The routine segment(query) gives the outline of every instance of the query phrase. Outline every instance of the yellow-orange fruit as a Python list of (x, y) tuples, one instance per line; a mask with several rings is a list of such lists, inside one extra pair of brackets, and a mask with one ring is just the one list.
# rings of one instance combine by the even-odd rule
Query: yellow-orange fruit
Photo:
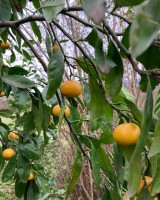
[[(55, 105), (57, 106), (54, 106), (53, 110), (53, 114), (54, 116), (59, 117), (61, 108), (60, 109), (60, 105)], [(70, 115), (70, 110), (68, 106), (67, 106), (64, 112), (65, 112), (65, 115), (68, 116)]]
[(143, 188), (145, 183), (146, 181), (146, 183), (148, 187), (148, 191), (151, 192), (152, 186), (151, 184), (153, 180), (151, 177), (146, 176), (144, 177), (145, 179), (145, 182), (143, 178), (142, 180), (141, 178), (140, 184), (137, 192), (138, 195), (142, 189)]
[(61, 84), (61, 85), (60, 89), (63, 96), (70, 97), (77, 97), (82, 93), (83, 89), (80, 83), (74, 80), (69, 80), (64, 82)]
[(17, 133), (11, 132), (10, 131), (9, 135), (8, 135), (10, 139), (15, 139), (19, 140), (19, 135), (15, 134)]
[(28, 178), (28, 180), (33, 180), (35, 178), (35, 174), (32, 172), (31, 172)]
[(5, 149), (2, 153), (2, 157), (6, 159), (9, 159), (15, 155), (15, 151), (13, 149), (9, 148)]
[(6, 96), (5, 92), (3, 91), (0, 92), (0, 97)]
[(59, 46), (55, 45), (52, 47), (52, 50), (54, 53), (58, 50)]
[(9, 49), (10, 47), (10, 43), (8, 42), (3, 42), (5, 41), (1, 42), (1, 47), (5, 49)]
[(117, 144), (124, 146), (131, 145), (135, 145), (137, 143), (140, 133), (141, 130), (140, 130), (139, 126), (133, 123), (125, 123), (120, 125), (119, 125), (114, 129), (113, 133), (113, 137)]

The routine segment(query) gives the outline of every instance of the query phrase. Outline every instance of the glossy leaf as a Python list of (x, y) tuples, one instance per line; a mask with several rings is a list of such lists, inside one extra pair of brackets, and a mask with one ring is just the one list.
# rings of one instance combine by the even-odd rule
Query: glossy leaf
[(36, 99), (34, 96), (32, 99), (32, 111), (34, 119), (35, 125), (36, 130), (37, 128), (38, 133), (40, 133), (43, 125), (43, 102), (41, 94), (38, 89), (34, 88), (36, 92), (35, 97), (36, 95)]
[(139, 139), (136, 146), (132, 157), (130, 161), (129, 170), (128, 190), (127, 194), (129, 195), (130, 197), (134, 195), (138, 189), (140, 181), (141, 175), (141, 153), (146, 143), (148, 133), (150, 126), (151, 121), (152, 119), (153, 101), (152, 91), (151, 87), (150, 80), (148, 82), (148, 86), (146, 100), (144, 109), (144, 113), (142, 121), (141, 132)]
[(32, 112), (30, 112), (26, 113), (28, 112), (24, 113), (25, 114), (21, 117), (20, 122), (21, 123), (23, 124), (23, 131), (26, 132), (26, 133), (31, 131), (35, 129), (34, 117), (33, 116)]
[(159, 17), (159, 11), (160, 1), (158, 0), (151, 0), (153, 1), (149, 1), (148, 4), (144, 5), (137, 13), (134, 21), (131, 28), (130, 35), (130, 42), (132, 51), (134, 56), (137, 57), (141, 55), (151, 44), (156, 37), (157, 37), (157, 33), (159, 29), (160, 18)]
[(97, 189), (99, 188), (100, 182), (101, 181), (100, 174), (100, 165), (97, 153), (96, 154), (96, 150), (93, 144), (91, 142), (91, 153), (92, 165), (92, 169), (94, 181), (96, 188)]
[(27, 183), (19, 182), (18, 178), (15, 183), (15, 195), (19, 198), (21, 198), (23, 195), (25, 190), (26, 184)]
[(73, 192), (75, 188), (81, 173), (82, 169), (82, 157), (81, 153), (79, 149), (77, 149), (76, 154), (75, 160), (72, 168), (71, 175), (71, 179), (68, 186), (66, 194), (66, 198), (64, 199), (68, 199), (69, 195)]
[(37, 37), (40, 43), (42, 42), (42, 38), (40, 29), (37, 24), (37, 23), (33, 21), (31, 22), (30, 22), (32, 29), (34, 33)]
[(25, 183), (26, 183), (26, 182), (28, 178), (30, 173), (31, 167), (29, 160), (25, 157), (21, 155), (21, 157), (20, 155), (17, 159), (17, 172), (19, 176), (20, 179), (19, 180), (20, 182)]
[(19, 150), (23, 156), (27, 157), (28, 159), (37, 160), (41, 157), (40, 156), (38, 150), (38, 148), (37, 150), (33, 144), (22, 144), (24, 145), (19, 145)]
[(146, 69), (149, 69), (160, 68), (160, 62), (159, 58), (160, 54), (160, 48), (154, 45), (151, 45), (143, 54), (138, 57), (137, 56), (137, 60), (143, 64)]
[(155, 174), (153, 179), (152, 186), (151, 195), (153, 196), (159, 193), (160, 191), (160, 155), (157, 155), (156, 158), (156, 162), (154, 167), (156, 168)]
[(11, 110), (9, 110), (3, 109), (5, 110), (0, 110), (0, 116), (5, 117), (9, 117), (13, 114)]
[(106, 54), (103, 49), (103, 42), (96, 29), (92, 29), (91, 33), (87, 36), (85, 40), (88, 41), (91, 46), (95, 48), (95, 58), (98, 65), (101, 71), (102, 72), (106, 74), (108, 74), (112, 68), (116, 66), (115, 62), (109, 57)]
[(160, 153), (160, 131), (159, 133), (160, 127), (160, 121), (158, 121), (156, 125), (154, 135), (156, 137), (153, 138), (149, 153), (148, 157), (152, 157)]
[(50, 37), (50, 36), (46, 30), (46, 41), (45, 39), (46, 43), (47, 52), (50, 58), (51, 58), (53, 53), (52, 50), (52, 45), (53, 47), (52, 41)]
[(22, 88), (26, 89), (24, 88), (29, 88), (34, 86), (34, 82), (25, 77), (24, 77), (17, 75), (7, 75), (9, 76), (4, 76), (0, 78), (6, 83), (12, 86), (14, 86), (18, 88)]
[(131, 6), (135, 6), (142, 3), (143, 2), (145, 1), (143, 0), (114, 0), (114, 1), (116, 8), (118, 7)]
[(69, 118), (72, 123), (72, 126), (75, 131), (77, 132), (75, 133), (81, 134), (81, 128), (82, 122), (80, 118), (80, 113), (79, 112), (75, 107), (71, 106), (69, 107), (70, 109), (70, 113)]
[(93, 67), (88, 61), (89, 60), (84, 59), (84, 57), (79, 57), (75, 58), (75, 60), (79, 66), (81, 69), (82, 67), (82, 70), (88, 74), (89, 74), (95, 78), (96, 80), (98, 77), (98, 76)]
[(10, 67), (8, 71), (8, 75), (19, 75), (23, 76), (24, 75), (28, 75), (29, 73), (29, 72), (20, 66), (16, 65), (18, 66)]
[(17, 88), (13, 89), (15, 90), (11, 90), (14, 92), (14, 96), (15, 104), (18, 105), (22, 106), (26, 105), (27, 101), (28, 94), (26, 90)]
[(143, 121), (142, 120), (142, 115), (138, 108), (137, 107), (133, 102), (128, 100), (129, 99), (124, 98), (125, 103), (126, 103), (130, 110), (133, 117), (139, 122)]
[[(9, 0), (1, 0), (0, 3), (0, 21), (9, 20), (10, 20), (11, 16), (11, 8)], [(0, 28), (0, 33), (2, 33), (5, 29), (4, 28)]]
[(100, 138), (100, 142), (103, 144), (112, 144), (113, 142), (113, 135), (110, 129), (107, 125), (103, 124), (101, 126), (102, 132)]
[(38, 186), (42, 189), (45, 194), (47, 192), (49, 188), (48, 187), (48, 180), (43, 176), (36, 176)]
[(113, 113), (113, 111), (109, 104), (106, 102), (105, 97), (100, 88), (97, 82), (94, 78), (90, 77), (89, 80), (89, 85), (91, 97), (90, 105), (91, 117), (91, 126), (93, 125), (95, 126), (97, 122), (95, 122), (99, 119), (101, 119), (101, 121), (110, 122), (112, 121)]
[(32, 182), (31, 180), (31, 182), (28, 189), (27, 194), (27, 200), (32, 200), (30, 199), (38, 200), (39, 198), (39, 194), (40, 192), (38, 187), (34, 179)]
[(118, 51), (113, 42), (111, 42), (109, 43), (108, 52), (108, 57), (115, 62), (116, 66), (113, 68), (111, 70), (108, 74), (105, 75), (105, 86), (107, 94), (111, 97), (115, 96), (116, 95), (120, 92), (122, 86), (123, 72), (123, 63), (120, 55)]
[[(141, 75), (140, 88), (142, 92), (146, 92), (148, 83), (148, 80), (147, 75)], [(150, 81), (152, 90), (154, 90), (157, 85), (159, 84), (158, 79), (157, 81), (154, 77), (150, 77)]]
[(59, 48), (53, 55), (50, 61), (48, 68), (48, 79), (49, 85), (48, 90), (46, 96), (46, 98), (47, 100), (51, 98), (55, 94), (61, 83), (63, 78), (64, 70), (64, 61), (61, 50)]
[(42, 7), (43, 13), (45, 18), (48, 23), (50, 23), (55, 16), (60, 12), (61, 12), (61, 11), (64, 7), (64, 0), (46, 0)]
[(16, 156), (13, 156), (8, 163), (6, 167), (3, 172), (2, 177), (2, 181), (3, 183), (8, 181), (13, 177), (15, 170), (17, 161), (16, 163)]

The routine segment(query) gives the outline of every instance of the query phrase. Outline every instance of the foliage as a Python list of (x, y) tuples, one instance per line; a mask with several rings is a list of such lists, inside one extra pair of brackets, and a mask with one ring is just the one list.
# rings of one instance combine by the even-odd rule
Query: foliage
[[(84, 164), (88, 164), (90, 181), (94, 180), (89, 198), (93, 199), (101, 190), (100, 199), (119, 199), (138, 196), (138, 199), (143, 198), (148, 199), (160, 193), (159, 178), (159, 128), (160, 124), (159, 115), (159, 90), (156, 99), (152, 91), (159, 83), (159, 53), (160, 49), (159, 32), (159, 21), (160, 17), (159, 10), (160, 4), (159, 0), (135, 0), (90, 1), (86, 0), (79, 1), (80, 6), (65, 7), (65, 0), (47, 0), (43, 2), (35, 0), (31, 1), (23, 0), (0, 0), (0, 43), (8, 41), (11, 45), (8, 49), (0, 47), (0, 91), (4, 91), (11, 106), (11, 110), (0, 110), (0, 117), (9, 118), (11, 122), (5, 123), (0, 119), (0, 167), (2, 183), (10, 182), (14, 184), (16, 197), (28, 200), (46, 199), (56, 191), (47, 187), (51, 180), (47, 175), (47, 171), (42, 160), (45, 149), (52, 139), (59, 140), (57, 136), (63, 127), (68, 127), (70, 133), (67, 137), (72, 148), (76, 150), (74, 162), (65, 195), (65, 199), (68, 199), (75, 189), (79, 180), (83, 176)], [(122, 146), (115, 143), (112, 134), (114, 127), (125, 122), (131, 122), (137, 124), (141, 129), (140, 137), (135, 145)], [(146, 93), (144, 109), (138, 107), (137, 102), (129, 92), (122, 87), (127, 66), (132, 79), (141, 77), (141, 82), (134, 86)], [(60, 91), (61, 83), (66, 79), (73, 79), (80, 82), (84, 89), (83, 93), (74, 97), (66, 98)], [(63, 27), (62, 18), (68, 16), (73, 26), (72, 18), (77, 21), (87, 30), (85, 35), (77, 39), (72, 28), (71, 32)], [(140, 181), (145, 175), (153, 177), (151, 194), (144, 187), (141, 192), (137, 194)], [(110, 18), (115, 16), (120, 19), (119, 23), (123, 22), (123, 33), (118, 33), (110, 27)], [(136, 5), (139, 5), (132, 22), (120, 13), (124, 9), (134, 11)], [(3, 159), (2, 152), (7, 148), (15, 149), (15, 155), (9, 160)], [(71, 57), (63, 46), (70, 41), (70, 45), (75, 49), (76, 54)], [(61, 107), (60, 116), (54, 116), (52, 112), (53, 108), (58, 103)], [(18, 140), (9, 138), (8, 134), (13, 130), (19, 136)], [(69, 106), (71, 112), (69, 116), (65, 116), (65, 107)], [(29, 175), (33, 171), (36, 179), (28, 180)], [(81, 12), (80, 18), (69, 11)], [(58, 51), (52, 51), (53, 45), (57, 45)], [(62, 41), (59, 33), (64, 36)]]

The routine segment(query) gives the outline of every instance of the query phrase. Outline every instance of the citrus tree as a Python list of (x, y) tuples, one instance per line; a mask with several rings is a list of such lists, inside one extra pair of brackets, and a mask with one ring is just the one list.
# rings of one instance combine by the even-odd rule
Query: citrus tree
[[(70, 137), (76, 148), (75, 158), (71, 172), (71, 176), (65, 198), (67, 200), (75, 188), (82, 171), (83, 163), (89, 163), (94, 182), (94, 190), (103, 189), (102, 199), (114, 200), (125, 199), (157, 199), (160, 191), (160, 175), (159, 170), (160, 160), (159, 131), (160, 125), (159, 116), (160, 112), (159, 105), (159, 91), (153, 96), (153, 91), (160, 81), (160, 63), (159, 54), (160, 50), (159, 31), (160, 25), (159, 0), (152, 0), (148, 1), (142, 0), (96, 0), (92, 1), (86, 0), (76, 1), (76, 5), (72, 2), (61, 0), (30, 1), (24, 0), (0, 0), (0, 93), (0, 97), (6, 96), (13, 103), (10, 111), (0, 110), (0, 116), (12, 118), (13, 124), (6, 124), (0, 121), (1, 154), (0, 159), (0, 169), (2, 173), (2, 182), (7, 182), (12, 179), (15, 183), (15, 193), (17, 197), (29, 200), (39, 199), (41, 191), (47, 191), (48, 180), (44, 173), (43, 167), (39, 162), (46, 146), (55, 133), (60, 130), (61, 126), (68, 126), (70, 131)], [(144, 108), (136, 105), (138, 94), (132, 101), (123, 86), (123, 77), (126, 73), (126, 68), (128, 69), (127, 73), (131, 80), (140, 80), (134, 85), (146, 94)], [(117, 23), (111, 24), (111, 20), (117, 18)], [(80, 24), (75, 31), (74, 27), (76, 23)], [(83, 34), (75, 35), (76, 30)], [(73, 48), (76, 54), (69, 53)], [(94, 200), (94, 195), (89, 198)], [(130, 11), (132, 15), (128, 16)], [(110, 144), (110, 150), (107, 149)]]

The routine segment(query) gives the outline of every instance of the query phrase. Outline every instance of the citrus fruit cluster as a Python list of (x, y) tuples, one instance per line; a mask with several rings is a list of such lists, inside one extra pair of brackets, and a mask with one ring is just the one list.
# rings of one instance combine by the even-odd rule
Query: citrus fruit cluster
[[(63, 82), (60, 88), (62, 95), (66, 97), (77, 97), (81, 94), (83, 90), (81, 84), (78, 82), (74, 80), (69, 80), (64, 82)], [(54, 116), (59, 117), (61, 109), (60, 105), (56, 105), (54, 106), (52, 111)], [(67, 105), (64, 112), (66, 116), (69, 116), (70, 114), (70, 110), (68, 106)]]

